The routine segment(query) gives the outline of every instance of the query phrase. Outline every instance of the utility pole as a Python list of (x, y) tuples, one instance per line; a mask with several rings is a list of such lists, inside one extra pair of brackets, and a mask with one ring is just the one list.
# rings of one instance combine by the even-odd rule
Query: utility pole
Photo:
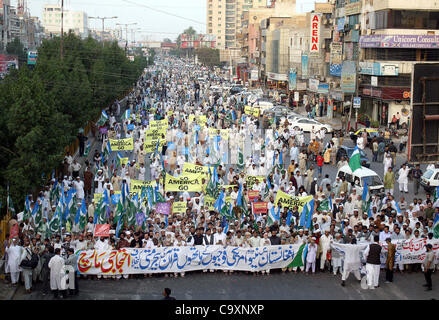
[(62, 61), (63, 59), (63, 12), (64, 4), (64, 0), (62, 0), (61, 3), (61, 31), (60, 48), (60, 57)]
[(90, 19), (98, 19), (102, 20), (102, 29), (101, 40), (104, 46), (104, 29), (105, 31), (104, 24), (106, 19), (115, 19), (119, 18), (116, 16), (112, 16), (114, 17), (87, 17)]
[(123, 26), (125, 26), (126, 32), (126, 44), (125, 51), (127, 54), (128, 44), (128, 26), (131, 25), (137, 25), (137, 23), (123, 24), (121, 24), (117, 23), (116, 25)]

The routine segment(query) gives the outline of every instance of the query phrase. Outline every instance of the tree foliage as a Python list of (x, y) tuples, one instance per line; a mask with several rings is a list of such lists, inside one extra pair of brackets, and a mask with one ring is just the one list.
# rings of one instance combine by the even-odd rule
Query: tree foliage
[(198, 57), (198, 61), (204, 65), (211, 67), (216, 66), (220, 66), (220, 54), (218, 49), (206, 48), (196, 48), (195, 53)]
[[(42, 175), (49, 177), (54, 167), (58, 167), (64, 156), (65, 147), (74, 141), (79, 129), (84, 127), (89, 120), (96, 119), (104, 107), (123, 97), (138, 79), (147, 63), (146, 57), (136, 56), (134, 62), (129, 61), (124, 52), (115, 42), (103, 44), (91, 38), (82, 40), (71, 33), (64, 37), (64, 58), (60, 58), (60, 39), (56, 38), (44, 41), (40, 48), (37, 65), (31, 69), (21, 65), (20, 70), (11, 72), (0, 85), (0, 202), (6, 204), (6, 188), (9, 182), (11, 195), (17, 211), (23, 209), (26, 194), (35, 194), (43, 184)], [(15, 44), (10, 46), (9, 50), (22, 50)], [(5, 212), (5, 205), (1, 208)]]

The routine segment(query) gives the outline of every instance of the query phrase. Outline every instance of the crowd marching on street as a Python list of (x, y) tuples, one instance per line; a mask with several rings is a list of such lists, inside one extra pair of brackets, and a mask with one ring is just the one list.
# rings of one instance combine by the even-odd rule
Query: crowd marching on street
[[(161, 57), (156, 64), (147, 69), (126, 98), (126, 107), (118, 101), (104, 112), (96, 125), (95, 140), (79, 135), (80, 148), (78, 157), (67, 153), (59, 172), (36, 198), (29, 195), (25, 200), (25, 210), (14, 217), (10, 225), (18, 224), (19, 228), (11, 239), (5, 241), (5, 268), (12, 285), (17, 285), (21, 274), (27, 291), (31, 292), (33, 282), (42, 281), (44, 293), (66, 294), (60, 282), (60, 270), (66, 265), (72, 265), (77, 272), (78, 252), (82, 250), (106, 251), (127, 248), (143, 248), (222, 245), (248, 248), (289, 244), (307, 244), (307, 255), (302, 266), (282, 268), (281, 272), (305, 273), (328, 272), (341, 275), (343, 287), (351, 271), (360, 282), (362, 273), (367, 275), (367, 288), (378, 288), (382, 252), (387, 252), (385, 266), (387, 282), (393, 282), (393, 272), (424, 272), (427, 290), (432, 290), (431, 276), (437, 266), (432, 244), (438, 236), (439, 205), (435, 191), (422, 197), (418, 194), (421, 166), (396, 168), (396, 146), (373, 140), (369, 143), (375, 160), (384, 163), (384, 193), (371, 193), (356, 180), (351, 183), (345, 177), (333, 176), (324, 167), (350, 167), (352, 171), (361, 167), (357, 151), (349, 158), (336, 159), (337, 152), (343, 144), (343, 135), (312, 129), (309, 136), (283, 118), (269, 121), (256, 111), (245, 109), (252, 104), (248, 96), (241, 94), (232, 95), (228, 90), (220, 90), (227, 85), (220, 73), (204, 67), (189, 65), (177, 58)], [(396, 240), (425, 239), (427, 253), (423, 264), (395, 262)], [(76, 275), (88, 279), (116, 279), (164, 275), (146, 273), (142, 275)], [(410, 202), (403, 196), (398, 199), (393, 196), (395, 188), (406, 195), (410, 178), (414, 180), (416, 199)], [(306, 199), (306, 203), (286, 206), (277, 198)], [(366, 132), (356, 140), (356, 150), (365, 149), (368, 144)], [(95, 236), (97, 225), (109, 225), (108, 236)], [(169, 203), (169, 213), (158, 212), (159, 204)], [(164, 273), (168, 277), (185, 277), (188, 273)], [(255, 275), (269, 275), (270, 269), (247, 273)], [(182, 184), (181, 177), (191, 181), (199, 178), (198, 184)], [(266, 203), (261, 211), (255, 211), (255, 203)], [(201, 272), (220, 272), (207, 268)], [(79, 293), (76, 281), (76, 287), (70, 294)], [(177, 189), (168, 188), (174, 181)], [(114, 144), (115, 140), (127, 142)]]

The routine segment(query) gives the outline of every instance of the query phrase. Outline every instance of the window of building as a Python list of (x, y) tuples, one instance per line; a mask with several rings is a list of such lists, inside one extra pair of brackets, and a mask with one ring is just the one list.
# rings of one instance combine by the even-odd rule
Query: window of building
[(212, 33), (212, 29), (209, 29), (209, 33), (211, 34)]
[(383, 10), (375, 12), (375, 26), (371, 25), (377, 29), (393, 28), (412, 29), (439, 29), (439, 12), (420, 11), (410, 10)]
[(357, 23), (358, 25), (359, 23), (359, 16), (361, 15), (357, 14), (359, 15), (353, 15), (349, 16), (349, 25), (350, 29), (353, 29)]

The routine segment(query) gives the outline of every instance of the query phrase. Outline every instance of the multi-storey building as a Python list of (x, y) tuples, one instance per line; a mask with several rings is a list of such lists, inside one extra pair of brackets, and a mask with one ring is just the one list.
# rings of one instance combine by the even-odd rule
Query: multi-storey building
[(360, 75), (359, 80), (359, 93), (362, 97), (362, 111), (368, 114), (375, 120), (380, 120), (382, 125), (387, 125), (398, 112), (401, 116), (400, 124), (409, 121), (410, 114), (411, 73), (415, 62), (439, 61), (439, 2), (426, 0), (413, 1), (407, 0), (385, 0), (379, 1), (363, 0), (360, 22), (361, 35), (359, 40), (360, 58), (358, 71)]
[[(71, 31), (78, 35), (82, 37), (88, 37), (88, 21), (87, 14), (81, 11), (75, 11), (63, 10), (63, 28), (65, 33)], [(59, 35), (61, 32), (61, 5), (45, 5), (43, 9), (43, 15), (42, 19), (43, 25), (45, 29), (46, 34), (53, 35)]]

